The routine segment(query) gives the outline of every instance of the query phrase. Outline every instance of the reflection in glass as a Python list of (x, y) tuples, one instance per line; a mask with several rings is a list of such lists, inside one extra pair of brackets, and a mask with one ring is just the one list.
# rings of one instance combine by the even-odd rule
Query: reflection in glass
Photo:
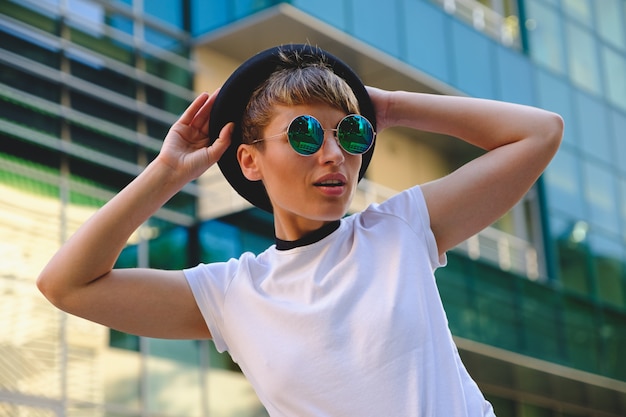
[(566, 35), (568, 51), (568, 62), (570, 77), (572, 81), (582, 89), (596, 93), (600, 93), (601, 89), (599, 76), (598, 61), (596, 52), (598, 48), (597, 44), (591, 33), (572, 23), (566, 23)]
[(622, 19), (626, 19), (626, 12), (622, 11), (624, 0), (604, 0), (593, 2), (596, 21), (595, 28), (603, 39), (615, 46), (624, 50), (625, 44), (625, 36), (623, 23)]
[(626, 59), (621, 55), (609, 48), (603, 46), (602, 51), (602, 56), (605, 82), (606, 86), (606, 96), (611, 103), (625, 111), (626, 111), (626, 77), (624, 76), (626, 73)]
[(590, 220), (592, 224), (598, 226), (611, 233), (614, 233), (619, 230), (619, 225), (616, 196), (617, 190), (617, 186), (614, 173), (605, 167), (589, 162), (585, 162), (583, 171), (585, 180), (584, 195), (590, 210)]
[(542, 65), (556, 72), (564, 73), (563, 43), (560, 30), (561, 24), (561, 20), (555, 11), (551, 8), (536, 0), (526, 1), (526, 7), (527, 19), (525, 23), (527, 31), (529, 43), (529, 53), (532, 59)]
[(624, 292), (624, 254), (623, 249), (618, 240), (609, 238), (599, 234), (592, 234), (590, 237), (590, 246), (594, 269), (596, 297), (601, 302), (613, 305), (617, 307), (626, 307)]

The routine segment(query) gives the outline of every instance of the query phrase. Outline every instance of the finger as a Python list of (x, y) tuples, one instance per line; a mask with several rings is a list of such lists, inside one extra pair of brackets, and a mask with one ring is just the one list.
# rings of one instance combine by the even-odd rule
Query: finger
[(199, 130), (204, 134), (208, 134), (209, 117), (214, 103), (216, 99), (219, 88), (214, 93), (210, 95), (199, 110), (197, 111), (191, 124), (191, 126)]
[(198, 112), (203, 106), (207, 101), (209, 99), (209, 95), (207, 93), (203, 93), (194, 99), (194, 100), (187, 108), (180, 117), (178, 121), (183, 124), (190, 125), (194, 119), (194, 118)]
[(214, 163), (218, 161), (229, 146), (231, 142), (231, 138), (234, 127), (234, 123), (230, 122), (222, 128), (219, 136), (213, 143), (209, 148), (210, 162)]

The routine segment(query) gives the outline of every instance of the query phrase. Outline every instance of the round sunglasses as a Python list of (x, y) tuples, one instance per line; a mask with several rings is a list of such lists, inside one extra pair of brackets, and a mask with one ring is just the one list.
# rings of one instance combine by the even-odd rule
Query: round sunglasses
[(308, 156), (312, 155), (318, 151), (322, 146), (324, 140), (325, 132), (330, 131), (335, 132), (335, 137), (342, 149), (350, 154), (357, 155), (363, 154), (371, 148), (376, 134), (373, 129), (372, 124), (363, 116), (356, 114), (350, 114), (340, 121), (335, 129), (324, 129), (319, 121), (312, 116), (308, 115), (301, 115), (294, 118), (289, 124), (287, 131), (266, 137), (266, 138), (254, 140), (252, 144), (258, 143), (287, 133), (289, 143), (295, 152), (301, 155)]

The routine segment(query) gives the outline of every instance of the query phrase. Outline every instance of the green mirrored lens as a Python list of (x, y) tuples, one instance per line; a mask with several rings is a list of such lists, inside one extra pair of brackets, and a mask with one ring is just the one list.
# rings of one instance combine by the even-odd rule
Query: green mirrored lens
[(324, 138), (324, 132), (322, 126), (313, 116), (303, 115), (294, 119), (290, 124), (288, 130), (288, 136), (290, 144), (295, 151), (302, 155), (311, 155), (316, 152), (321, 148)]
[(367, 119), (359, 115), (349, 115), (340, 122), (337, 128), (337, 137), (343, 149), (352, 154), (364, 154), (371, 146), (374, 139), (374, 134), (373, 127)]

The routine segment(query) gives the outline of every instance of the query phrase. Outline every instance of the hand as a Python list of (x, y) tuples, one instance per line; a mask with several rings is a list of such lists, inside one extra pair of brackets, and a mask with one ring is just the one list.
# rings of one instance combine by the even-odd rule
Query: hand
[(219, 89), (211, 95), (203, 93), (194, 100), (175, 123), (171, 127), (166, 136), (160, 153), (157, 158), (169, 166), (175, 171), (182, 174), (191, 180), (196, 178), (218, 161), (229, 145), (234, 124), (230, 123), (224, 126), (215, 142), (209, 146), (210, 140), (208, 132), (210, 113)]
[(369, 86), (365, 86), (373, 103), (376, 114), (376, 129), (378, 133), (385, 129), (394, 125), (389, 116), (390, 116), (388, 111), (390, 103), (391, 92)]

